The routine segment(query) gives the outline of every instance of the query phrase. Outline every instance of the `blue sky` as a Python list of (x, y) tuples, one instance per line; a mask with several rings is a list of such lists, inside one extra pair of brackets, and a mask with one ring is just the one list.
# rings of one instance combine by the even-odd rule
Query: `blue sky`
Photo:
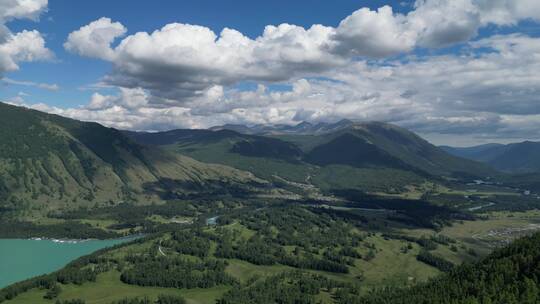
[[(335, 26), (346, 16), (360, 7), (366, 6), (375, 9), (388, 3), (388, 1), (358, 1), (350, 0), (330, 1), (318, 0), (310, 1), (308, 8), (303, 1), (219, 1), (213, 0), (191, 1), (160, 0), (158, 5), (153, 1), (113, 1), (101, 0), (85, 1), (51, 0), (48, 6), (48, 11), (41, 15), (39, 23), (29, 20), (14, 20), (8, 24), (14, 33), (24, 29), (37, 29), (47, 37), (47, 45), (55, 54), (56, 60), (52, 62), (34, 63), (23, 63), (21, 70), (5, 75), (13, 80), (58, 84), (61, 89), (56, 92), (25, 86), (16, 85), (4, 86), (0, 92), (0, 99), (8, 99), (22, 92), (29, 94), (27, 100), (34, 103), (43, 102), (53, 106), (70, 107), (85, 104), (90, 98), (92, 91), (79, 89), (97, 81), (110, 70), (110, 64), (98, 60), (90, 59), (71, 54), (63, 48), (63, 43), (70, 32), (101, 17), (106, 16), (121, 22), (128, 28), (130, 33), (141, 31), (151, 31), (159, 29), (166, 24), (175, 22), (197, 24), (206, 26), (219, 33), (225, 27), (234, 28), (253, 38), (259, 36), (267, 24), (290, 23), (307, 27), (317, 23)], [(405, 1), (401, 5), (395, 6), (396, 10), (405, 12), (411, 9), (412, 4)]]
[[(344, 118), (363, 120), (382, 120), (412, 129), (435, 141), (465, 145), (478, 142), (504, 142), (537, 138), (539, 85), (533, 72), (538, 60), (540, 5), (532, 0), (471, 0), (365, 1), (171, 1), (102, 1), (32, 0), (36, 5), (28, 8), (18, 0), (7, 0), (5, 7), (0, 6), (0, 24), (8, 27), (6, 55), (2, 54), (0, 41), (0, 100), (23, 105), (79, 119), (94, 120), (114, 127), (141, 130), (157, 130), (187, 127), (204, 127), (224, 123), (297, 123), (301, 121), (332, 121)], [(9, 50), (19, 32), (37, 30), (37, 39), (45, 44), (38, 50), (28, 50), (32, 55), (30, 59)], [(2, 55), (18, 66), (2, 69)], [(220, 33), (225, 27), (237, 30), (227, 37)], [(10, 6), (25, 13), (10, 16)], [(274, 30), (264, 31), (266, 26), (275, 26)], [(321, 28), (311, 28), (315, 24), (323, 24)], [(296, 27), (279, 26), (285, 23)]]

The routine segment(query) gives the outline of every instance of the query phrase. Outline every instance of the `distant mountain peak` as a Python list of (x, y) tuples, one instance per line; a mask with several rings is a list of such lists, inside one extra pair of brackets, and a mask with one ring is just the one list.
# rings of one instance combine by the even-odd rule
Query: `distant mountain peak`
[(342, 119), (337, 122), (333, 124), (337, 125), (350, 125), (355, 123), (354, 121), (347, 119)]
[(302, 121), (295, 125), (280, 124), (270, 125), (259, 124), (250, 126), (245, 125), (229, 124), (221, 126), (216, 126), (209, 129), (211, 130), (221, 130), (226, 129), (245, 134), (267, 135), (272, 134), (276, 135), (281, 134), (301, 134), (305, 135), (314, 134), (320, 134), (329, 133), (350, 127), (356, 123), (354, 121), (347, 119), (343, 119), (332, 123), (325, 122), (311, 123), (313, 122)]

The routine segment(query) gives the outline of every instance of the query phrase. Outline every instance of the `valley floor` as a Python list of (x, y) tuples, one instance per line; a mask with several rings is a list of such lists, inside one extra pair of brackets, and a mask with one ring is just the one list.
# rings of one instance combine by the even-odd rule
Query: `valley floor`
[[(351, 227), (352, 237), (357, 233), (363, 237), (354, 249), (359, 255), (347, 267), (348, 273), (327, 272), (311, 269), (301, 269), (306, 273), (320, 275), (331, 280), (359, 287), (362, 293), (383, 286), (413, 286), (441, 274), (441, 270), (418, 260), (419, 254), (427, 248), (420, 240), (432, 240), (436, 245), (429, 249), (430, 254), (455, 264), (476, 261), (496, 248), (506, 244), (515, 238), (532, 233), (540, 228), (540, 211), (529, 211), (525, 212), (494, 212), (483, 214), (482, 220), (456, 222), (450, 226), (445, 227), (438, 233), (430, 229), (405, 227), (391, 229), (391, 234), (371, 232), (367, 225), (364, 232), (358, 227)], [(235, 284), (221, 284), (206, 288), (169, 288), (145, 286), (124, 283), (121, 277), (122, 270), (115, 266), (97, 274), (95, 280), (76, 284), (71, 283), (59, 284), (61, 291), (56, 299), (44, 299), (49, 289), (33, 288), (3, 303), (9, 304), (38, 303), (54, 303), (58, 300), (84, 299), (87, 304), (111, 304), (126, 298), (143, 297), (155, 299), (160, 295), (179, 295), (186, 299), (187, 303), (198, 304), (213, 304), (237, 285), (248, 286), (254, 282), (280, 274), (296, 271), (298, 268), (277, 263), (272, 265), (258, 265), (248, 261), (250, 257), (242, 258), (225, 258), (227, 265), (223, 272), (236, 280)], [(168, 259), (175, 257), (196, 261), (204, 261), (194, 253), (189, 254), (176, 247), (179, 243), (169, 242), (175, 237), (166, 232), (163, 236), (143, 242), (138, 242), (107, 251), (99, 255), (112, 261), (123, 261), (129, 256), (153, 255), (157, 259)], [(234, 242), (245, 242), (255, 236), (264, 237), (256, 227), (249, 227), (250, 217), (233, 220), (229, 225), (207, 226), (202, 230), (211, 239), (215, 236), (234, 235)], [(314, 298), (321, 303), (336, 303), (335, 294), (321, 290)], [(215, 255), (220, 241), (211, 240), (208, 248), (211, 256)], [(283, 248), (287, 254), (293, 254), (298, 246), (284, 245)], [(363, 215), (371, 219), (371, 224), (377, 223), (378, 218), (367, 210)], [(396, 234), (414, 239), (399, 238)], [(324, 249), (317, 256), (323, 258)], [(164, 221), (164, 217), (154, 219)], [(185, 246), (189, 243), (181, 243)]]

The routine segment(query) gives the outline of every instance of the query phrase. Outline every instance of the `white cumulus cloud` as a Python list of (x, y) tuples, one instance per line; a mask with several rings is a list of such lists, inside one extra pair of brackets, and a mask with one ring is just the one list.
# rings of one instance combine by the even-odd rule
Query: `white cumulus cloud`
[(153, 32), (138, 32), (121, 39), (115, 47), (111, 47), (115, 40), (126, 34), (127, 30), (123, 25), (108, 18), (101, 18), (71, 33), (64, 45), (67, 50), (85, 56), (112, 61), (112, 71), (104, 79), (105, 84), (133, 88), (142, 88), (161, 98), (176, 100), (182, 102), (204, 93), (209, 88), (216, 85), (227, 86), (243, 81), (281, 82), (306, 77), (319, 76), (359, 58), (383, 58), (412, 51), (418, 47), (437, 48), (467, 41), (476, 36), (479, 29), (488, 24), (506, 25), (519, 20), (538, 17), (536, 1), (526, 0), (507, 1), (503, 0), (416, 0), (412, 11), (406, 14), (395, 13), (390, 6), (384, 6), (376, 10), (361, 8), (342, 20), (337, 27), (317, 25), (307, 28), (289, 24), (268, 25), (261, 35), (253, 39), (234, 29), (225, 28), (218, 34), (205, 26), (177, 23), (171, 23)]
[(101, 18), (71, 33), (70, 33), (64, 45), (65, 49), (83, 56), (94, 57), (107, 60), (112, 60), (114, 56), (114, 52), (109, 45), (117, 38), (124, 35), (127, 31), (125, 27), (118, 22), (113, 22), (108, 18)]
[[(95, 93), (87, 106), (69, 109), (53, 109), (49, 110), (78, 119), (95, 120), (114, 127), (141, 130), (159, 130), (186, 127), (205, 127), (228, 123), (297, 123), (301, 121), (333, 121), (344, 118), (393, 122), (425, 134), (437, 133), (464, 134), (487, 138), (493, 133), (506, 138), (534, 136), (532, 125), (539, 123), (540, 69), (540, 39), (522, 34), (492, 36), (477, 40), (477, 34), (481, 28), (488, 25), (504, 27), (516, 25), (520, 20), (539, 20), (537, 0), (417, 0), (409, 13), (396, 13), (389, 5), (377, 9), (361, 8), (345, 18), (336, 26), (314, 25), (308, 28), (290, 24), (268, 25), (258, 37), (249, 37), (236, 30), (227, 28), (218, 33), (204, 26), (179, 23), (168, 24), (154, 31), (128, 34), (124, 26), (107, 18), (101, 18), (72, 33), (65, 44), (66, 49), (78, 54), (110, 61), (112, 71), (100, 80), (102, 85), (117, 87), (117, 93), (107, 95)], [(442, 48), (462, 42), (459, 54), (416, 56), (414, 50), (421, 48)], [(236, 84), (245, 82), (255, 85), (253, 89), (239, 89)], [(274, 84), (282, 86), (279, 90), (271, 89)]]
[(6, 27), (5, 23), (14, 19), (23, 19), (23, 18), (36, 20), (40, 14), (44, 12), (47, 8), (48, 0), (2, 0), (0, 3), (0, 78), (4, 72), (16, 70), (19, 68), (18, 62), (27, 62), (41, 60), (51, 59), (53, 56), (52, 52), (46, 48), (43, 36), (37, 30), (24, 30), (18, 33), (13, 33)]
[(375, 11), (365, 8), (358, 10), (346, 18), (341, 22), (336, 30), (336, 34), (333, 38), (335, 43), (335, 50), (345, 55), (378, 57), (384, 57), (395, 54), (410, 51), (415, 47), (418, 34), (408, 24), (406, 16), (399, 14), (394, 14), (391, 6), (384, 6)]

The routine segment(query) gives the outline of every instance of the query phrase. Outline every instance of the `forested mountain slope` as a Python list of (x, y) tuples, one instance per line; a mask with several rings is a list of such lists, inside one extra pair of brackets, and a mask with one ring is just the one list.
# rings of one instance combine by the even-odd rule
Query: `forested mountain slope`
[(540, 142), (525, 141), (525, 142), (509, 144), (507, 145), (491, 144), (466, 148), (442, 147), (441, 148), (454, 155), (486, 163), (499, 170), (512, 173), (527, 173), (540, 172)]
[[(166, 146), (168, 150), (192, 157), (200, 161), (223, 164), (251, 172), (265, 179), (271, 179), (277, 176), (298, 183), (310, 183), (322, 189), (345, 188), (355, 188), (367, 191), (393, 191), (414, 183), (418, 184), (425, 180), (437, 179), (442, 176), (461, 177), (486, 177), (497, 173), (484, 164), (453, 156), (432, 145), (415, 134), (402, 128), (388, 124), (375, 122), (365, 123), (354, 123), (350, 121), (343, 121), (333, 124), (303, 124), (291, 127), (280, 126), (252, 127), (250, 133), (267, 134), (263, 135), (243, 134), (230, 129), (242, 131), (246, 128), (224, 126), (210, 130), (177, 130), (153, 133), (125, 132), (138, 143)], [(266, 133), (262, 130), (275, 130)]]
[(474, 304), (478, 303), (531, 304), (540, 303), (540, 233), (517, 240), (507, 247), (497, 250), (482, 261), (476, 264), (461, 266), (449, 273), (427, 284), (403, 290), (387, 290), (376, 293), (372, 296), (356, 300), (352, 296), (347, 303), (377, 304), (397, 304), (420, 303), (428, 304), (451, 303), (465, 303)]
[(312, 136), (285, 136), (280, 138), (296, 142), (308, 153), (325, 146), (329, 150), (327, 154), (331, 156), (334, 151), (341, 151), (348, 150), (358, 154), (364, 153), (371, 148), (374, 151), (363, 158), (375, 157), (375, 158), (385, 154), (412, 168), (415, 168), (432, 175), (449, 175), (456, 174), (485, 175), (494, 174), (493, 170), (481, 164), (450, 155), (410, 131), (391, 124), (376, 122), (356, 123), (336, 132)]
[(107, 128), (95, 123), (82, 122), (23, 108), (0, 103), (0, 201), (4, 210), (36, 210), (43, 211), (76, 206), (89, 203), (96, 204), (113, 204), (124, 201), (144, 203), (158, 202), (164, 199), (195, 193), (199, 194), (219, 189), (225, 189), (227, 184), (232, 189), (241, 188), (252, 183), (262, 183), (249, 173), (218, 165), (208, 165), (180, 155), (167, 152), (154, 147), (146, 147), (134, 142), (115, 129)]

